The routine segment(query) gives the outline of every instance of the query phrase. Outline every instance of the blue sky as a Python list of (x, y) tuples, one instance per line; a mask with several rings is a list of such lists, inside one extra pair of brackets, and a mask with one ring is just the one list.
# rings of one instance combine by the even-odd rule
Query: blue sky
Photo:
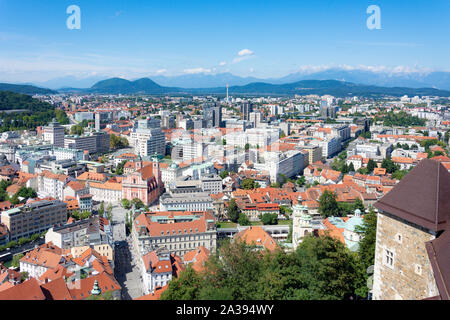
[[(368, 68), (379, 70), (450, 70), (449, 48), (450, 12), (450, 0), (404, 0), (373, 1), (355, 0), (276, 1), (252, 0), (229, 1), (113, 0), (46, 0), (38, 2), (34, 0), (0, 0), (0, 80), (13, 82), (46, 80), (71, 75), (76, 77), (101, 76), (118, 76), (129, 78), (159, 74), (172, 75), (203, 72), (210, 73), (230, 72), (237, 75), (266, 78), (283, 76), (298, 71), (309, 72), (331, 67)], [(369, 15), (365, 12), (369, 5), (378, 5), (381, 10), (381, 30), (369, 30), (365, 24)], [(77, 4), (81, 10), (81, 30), (68, 30), (66, 7)]]

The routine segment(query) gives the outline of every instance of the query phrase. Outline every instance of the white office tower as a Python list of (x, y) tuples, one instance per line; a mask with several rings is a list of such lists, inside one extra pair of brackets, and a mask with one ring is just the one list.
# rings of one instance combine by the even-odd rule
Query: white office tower
[(255, 128), (259, 127), (259, 126), (263, 119), (264, 118), (262, 112), (258, 111), (256, 111), (251, 113), (250, 114), (250, 122), (253, 122)]
[(64, 135), (65, 137), (64, 129), (54, 118), (53, 120), (49, 125), (49, 126), (44, 127), (44, 140), (49, 143), (56, 147), (64, 147)]
[(151, 156), (155, 154), (164, 155), (165, 153), (165, 135), (161, 128), (161, 122), (157, 120), (146, 119), (138, 121), (138, 126), (131, 135), (131, 139), (132, 143), (135, 147), (135, 152), (142, 157)]

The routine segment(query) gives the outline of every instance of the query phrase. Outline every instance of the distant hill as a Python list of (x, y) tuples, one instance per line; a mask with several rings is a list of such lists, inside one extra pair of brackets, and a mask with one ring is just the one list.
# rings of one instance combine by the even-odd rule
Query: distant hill
[(93, 86), (86, 91), (91, 93), (114, 94), (158, 94), (173, 93), (180, 92), (182, 89), (168, 87), (164, 87), (157, 84), (149, 78), (144, 78), (133, 81), (131, 81), (119, 78), (113, 78), (98, 82)]
[(152, 80), (163, 86), (186, 88), (212, 88), (221, 87), (225, 86), (227, 82), (231, 85), (238, 86), (246, 85), (250, 83), (259, 82), (268, 82), (272, 83), (272, 81), (264, 80), (259, 79), (254, 77), (244, 77), (236, 76), (230, 73), (222, 73), (214, 74), (202, 73), (200, 74), (188, 74), (176, 76), (161, 76), (163, 75), (151, 76)]
[[(273, 84), (261, 82), (253, 83), (243, 86), (234, 86), (229, 88), (230, 94), (257, 95), (303, 95), (316, 94), (321, 95), (330, 94), (338, 97), (357, 96), (375, 97), (388, 96), (401, 96), (405, 95), (414, 96), (421, 96), (425, 95), (450, 97), (450, 91), (445, 91), (432, 88), (380, 87), (376, 86), (355, 84), (348, 82), (333, 80), (305, 80), (284, 84)], [(192, 90), (193, 92), (207, 94), (225, 94), (226, 88), (209, 88), (205, 89)]]
[[(264, 82), (256, 82), (241, 86), (233, 86), (229, 88), (230, 94), (255, 95), (303, 95), (316, 94), (320, 95), (329, 94), (339, 97), (354, 96), (379, 97), (384, 96), (401, 96), (405, 95), (412, 96), (421, 96), (425, 95), (450, 97), (450, 91), (446, 91), (433, 88), (384, 87), (371, 85), (357, 84), (349, 82), (334, 80), (303, 80), (290, 83), (280, 84), (276, 84)], [(226, 87), (204, 88), (189, 88), (167, 87), (160, 85), (148, 78), (139, 79), (135, 81), (131, 81), (119, 78), (113, 78), (98, 82), (89, 89), (64, 89), (60, 92), (78, 92), (102, 94), (147, 94), (151, 95), (164, 94), (226, 94)]]
[(33, 98), (29, 95), (20, 94), (9, 91), (0, 91), (0, 132), (20, 130), (35, 130), (37, 126), (45, 126), (55, 118), (62, 124), (68, 124), (69, 122), (65, 112), (63, 110), (57, 109), (51, 104)]
[(0, 91), (7, 91), (24, 94), (31, 94), (29, 95), (38, 94), (56, 94), (57, 92), (53, 90), (38, 87), (30, 85), (20, 85), (4, 83), (0, 83)]
[(340, 97), (347, 96), (401, 96), (406, 95), (413, 96), (417, 95), (420, 96), (426, 95), (435, 96), (445, 96), (450, 97), (450, 91), (445, 91), (432, 88), (418, 88), (396, 87), (381, 87), (377, 86), (356, 84), (349, 82), (333, 80), (303, 80), (297, 82), (282, 84), (254, 83), (243, 86), (235, 86), (230, 88), (230, 93), (253, 94), (299, 95), (317, 94), (320, 95), (328, 94)]

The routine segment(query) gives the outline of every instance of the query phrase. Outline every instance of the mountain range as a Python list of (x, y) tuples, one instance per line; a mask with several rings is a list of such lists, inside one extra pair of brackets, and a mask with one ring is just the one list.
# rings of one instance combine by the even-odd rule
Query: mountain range
[[(283, 84), (274, 84), (262, 82), (256, 82), (241, 86), (233, 86), (229, 87), (229, 94), (258, 95), (297, 95), (317, 94), (321, 95), (328, 94), (340, 97), (351, 96), (388, 96), (417, 95), (450, 96), (450, 92), (432, 88), (381, 87), (377, 86), (356, 84), (349, 82), (333, 80), (304, 80), (295, 82)], [(144, 78), (133, 81), (117, 78), (113, 78), (98, 82), (90, 88), (83, 91), (86, 93), (109, 94), (222, 94), (226, 93), (226, 87), (206, 88), (185, 88), (161, 86), (149, 78)]]
[[(450, 90), (441, 90), (434, 88), (385, 87), (372, 85), (360, 84), (356, 84), (351, 82), (336, 80), (302, 80), (289, 83), (280, 84), (263, 82), (255, 82), (245, 85), (229, 87), (229, 94), (248, 95), (303, 95), (316, 94), (321, 95), (328, 94), (339, 97), (356, 96), (376, 97), (391, 96), (437, 96), (450, 97)], [(163, 86), (148, 78), (143, 78), (132, 81), (120, 78), (112, 78), (97, 82), (91, 87), (86, 89), (66, 88), (58, 90), (62, 93), (99, 94), (146, 94), (150, 95), (173, 94), (213, 94), (226, 95), (226, 87), (202, 88), (187, 88)], [(56, 93), (55, 91), (27, 85), (20, 85), (0, 84), (0, 90), (4, 90), (31, 94), (35, 93), (46, 94)]]
[[(227, 82), (232, 86), (243, 86), (251, 83), (260, 82), (275, 84), (283, 84), (297, 82), (303, 80), (337, 80), (361, 84), (389, 87), (399, 87), (422, 88), (426, 87), (446, 90), (450, 90), (450, 72), (401, 72), (373, 71), (362, 69), (355, 69), (331, 68), (319, 72), (309, 73), (299, 72), (290, 74), (284, 77), (263, 79), (254, 77), (242, 77), (227, 73), (209, 74), (211, 73), (187, 74), (176, 76), (153, 75), (149, 77), (161, 86), (185, 88), (208, 88), (225, 87)], [(43, 82), (26, 83), (55, 90), (63, 88), (89, 88), (98, 82), (106, 78), (97, 75), (80, 79), (73, 76), (61, 77)]]

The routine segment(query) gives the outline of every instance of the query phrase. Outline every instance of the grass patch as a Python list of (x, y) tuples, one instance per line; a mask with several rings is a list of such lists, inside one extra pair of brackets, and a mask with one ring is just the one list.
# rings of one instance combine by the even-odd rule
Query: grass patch
[(288, 225), (290, 224), (292, 220), (278, 220), (278, 225)]
[(218, 223), (217, 224), (217, 228), (236, 228), (237, 226), (237, 224), (232, 222), (220, 222)]

